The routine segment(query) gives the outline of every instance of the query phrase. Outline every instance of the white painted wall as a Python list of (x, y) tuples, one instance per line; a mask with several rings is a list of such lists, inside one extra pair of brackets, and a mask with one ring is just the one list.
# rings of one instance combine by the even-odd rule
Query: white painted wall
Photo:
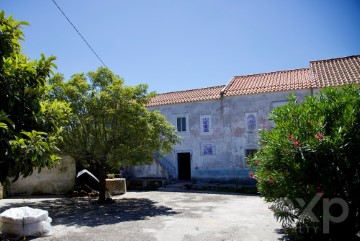
[[(246, 166), (245, 149), (258, 149), (258, 129), (270, 129), (274, 125), (268, 119), (270, 111), (276, 107), (285, 104), (289, 95), (293, 93), (301, 100), (307, 95), (311, 94), (310, 88), (305, 90), (263, 93), (263, 94), (244, 95), (227, 97), (217, 100), (169, 105), (149, 108), (149, 110), (158, 109), (176, 128), (176, 118), (184, 115), (187, 119), (188, 127), (186, 132), (181, 132), (177, 133), (183, 138), (181, 144), (174, 146), (173, 151), (165, 157), (176, 168), (178, 167), (177, 158), (177, 153), (184, 152), (191, 152), (191, 168), (192, 178), (193, 182), (240, 183), (247, 185), (255, 184), (253, 180), (249, 179), (249, 172)], [(204, 133), (201, 125), (203, 117), (210, 117), (210, 130)], [(213, 155), (206, 155), (210, 152)], [(210, 147), (213, 151), (208, 151)]]
[(50, 170), (50, 169), (45, 168), (38, 174), (36, 170), (31, 176), (24, 178), (20, 177), (16, 182), (10, 184), (10, 186), (6, 189), (9, 195), (23, 195), (46, 194), (65, 194), (73, 189), (75, 184), (76, 172), (76, 168), (75, 161), (72, 157), (64, 155), (62, 159), (59, 164)]

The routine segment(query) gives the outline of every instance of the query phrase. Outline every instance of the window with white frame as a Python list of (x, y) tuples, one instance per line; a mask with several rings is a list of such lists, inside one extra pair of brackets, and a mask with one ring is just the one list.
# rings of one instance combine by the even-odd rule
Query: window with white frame
[(177, 131), (180, 132), (185, 132), (187, 131), (186, 122), (186, 117), (177, 117)]

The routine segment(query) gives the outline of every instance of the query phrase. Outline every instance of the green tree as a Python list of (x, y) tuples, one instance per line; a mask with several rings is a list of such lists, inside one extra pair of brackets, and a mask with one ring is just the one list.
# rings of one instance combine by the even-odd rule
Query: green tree
[(23, 39), (22, 26), (28, 24), (25, 22), (21, 22), (5, 16), (5, 12), (3, 10), (0, 14), (0, 128), (0, 182), (3, 183), (7, 181), (9, 177), (15, 177), (15, 181), (21, 174), (25, 177), (31, 174), (37, 167), (39, 171), (44, 167), (51, 167), (56, 164), (60, 157), (56, 155), (57, 145), (61, 140), (62, 124), (65, 124), (70, 113), (70, 108), (66, 103), (48, 100), (46, 96), (46, 81), (52, 72), (54, 57), (46, 58), (42, 54), (40, 60), (30, 61), (27, 56), (21, 53), (21, 46), (19, 41)]
[(70, 101), (74, 115), (65, 130), (64, 141), (64, 149), (85, 167), (92, 169), (100, 180), (99, 202), (105, 200), (105, 187), (106, 172), (113, 170), (119, 170), (120, 166), (129, 166), (153, 162), (154, 154), (160, 155), (171, 150), (171, 146), (178, 142), (178, 138), (172, 125), (157, 111), (148, 111), (145, 106), (152, 94), (147, 94), (147, 85), (140, 85), (133, 87), (124, 85), (124, 81), (118, 76), (112, 73), (109, 69), (100, 67), (94, 72), (73, 75), (71, 79), (65, 83), (62, 76), (58, 75), (51, 80), (52, 88), (51, 96), (60, 100)]
[[(329, 88), (322, 91), (319, 95), (309, 96), (301, 103), (297, 102), (296, 98), (292, 96), (289, 104), (275, 109), (271, 116), (275, 123), (276, 127), (268, 131), (264, 130), (260, 132), (260, 148), (251, 163), (259, 190), (268, 202), (272, 202), (272, 207), (275, 217), (279, 219), (287, 229), (297, 232), (304, 240), (353, 240), (360, 229), (360, 151), (360, 96), (359, 88), (352, 86), (348, 86), (341, 89)], [(337, 217), (349, 211), (345, 219), (338, 222), (329, 222), (329, 217)], [(326, 206), (332, 200), (344, 200), (345, 203)], [(310, 203), (311, 210), (306, 209)]]

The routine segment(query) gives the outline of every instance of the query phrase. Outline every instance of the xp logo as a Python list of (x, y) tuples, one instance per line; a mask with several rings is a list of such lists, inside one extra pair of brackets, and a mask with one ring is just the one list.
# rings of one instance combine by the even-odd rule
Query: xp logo
[[(323, 198), (323, 232), (327, 235), (330, 231), (330, 222), (339, 223), (344, 221), (348, 216), (349, 212), (349, 208), (348, 203), (344, 200), (340, 198), (333, 198), (331, 199), (327, 198)], [(295, 198), (296, 202), (298, 203), (301, 208), (305, 208), (299, 217), (299, 219), (303, 219), (308, 218), (314, 222), (320, 222), (312, 210), (321, 199), (321, 198), (324, 195), (318, 192), (306, 206), (305, 201), (301, 198)], [(342, 213), (338, 216), (332, 216), (330, 212), (331, 205), (339, 205), (342, 209)], [(282, 200), (290, 207), (294, 207), (293, 202), (286, 198)]]

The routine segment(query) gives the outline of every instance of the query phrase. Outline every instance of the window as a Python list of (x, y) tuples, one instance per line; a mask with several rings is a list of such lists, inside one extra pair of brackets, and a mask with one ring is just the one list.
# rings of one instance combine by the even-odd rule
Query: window
[(248, 166), (248, 158), (253, 158), (255, 155), (257, 151), (257, 149), (246, 149), (245, 152), (245, 156), (246, 166)]
[(257, 149), (246, 149), (246, 157), (248, 157), (253, 158), (255, 155), (257, 151)]
[(186, 117), (177, 117), (177, 131), (180, 132), (186, 132)]

